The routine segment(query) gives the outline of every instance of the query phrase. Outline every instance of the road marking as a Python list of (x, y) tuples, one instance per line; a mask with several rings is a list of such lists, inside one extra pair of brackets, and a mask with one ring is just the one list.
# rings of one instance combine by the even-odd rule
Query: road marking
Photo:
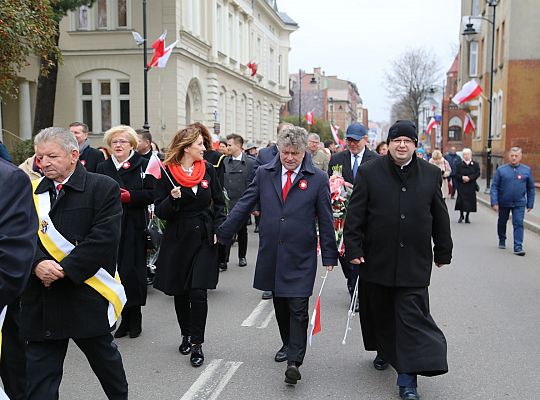
[(258, 327), (258, 329), (262, 329), (267, 328), (270, 322), (275, 314), (275, 310), (273, 308), (271, 311), (264, 321)]
[(263, 312), (265, 308), (270, 302), (267, 300), (261, 300), (261, 301), (255, 308), (249, 316), (242, 322), (241, 326), (246, 327), (250, 327), (254, 325), (256, 320), (259, 316)]
[(216, 400), (229, 381), (243, 362), (238, 362), (230, 361), (226, 362), (222, 359), (216, 359), (211, 361), (196, 381), (192, 385), (188, 391), (181, 397), (181, 400)]

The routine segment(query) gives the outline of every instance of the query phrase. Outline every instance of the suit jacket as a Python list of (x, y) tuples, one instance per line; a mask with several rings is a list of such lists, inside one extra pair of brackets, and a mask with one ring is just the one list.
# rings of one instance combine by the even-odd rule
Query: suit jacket
[(268, 163), (275, 159), (279, 152), (276, 144), (274, 144), (274, 145), (260, 149), (256, 161), (257, 159), (257, 166), (260, 166)]
[(359, 266), (360, 277), (366, 281), (389, 287), (425, 287), (429, 285), (433, 260), (438, 263), (449, 264), (452, 256), (452, 242), (448, 212), (441, 190), (442, 179), (440, 169), (414, 156), (406, 174), (402, 174), (391, 158), (387, 155), (359, 167), (355, 186), (350, 200), (344, 229), (345, 255), (349, 261), (355, 258), (364, 257), (366, 262)]
[(98, 164), (104, 161), (103, 153), (99, 150), (88, 146), (80, 153), (79, 158), (81, 164), (85, 166), (86, 170), (89, 172), (96, 172)]
[(227, 192), (230, 202), (229, 207), (232, 208), (240, 198), (253, 179), (256, 166), (256, 162), (254, 158), (242, 152), (242, 160), (239, 162), (235, 162), (230, 155), (223, 160), (224, 170), (224, 186)]
[[(331, 158), (328, 167), (328, 175), (330, 176), (333, 174), (332, 167), (336, 165), (342, 165), (342, 175), (345, 181), (350, 183), (354, 183), (351, 161), (351, 152), (348, 150), (334, 154)], [(366, 147), (360, 165), (364, 164), (369, 161), (375, 159), (379, 157), (375, 152), (371, 151)]]
[[(106, 176), (88, 172), (79, 162), (74, 172), (64, 185), (52, 207), (49, 214), (57, 230), (76, 247), (60, 263), (66, 276), (52, 283), (50, 288), (45, 288), (36, 275), (31, 275), (27, 286), (21, 298), (22, 307), (21, 318), (21, 335), (27, 340), (38, 340), (73, 338), (86, 338), (106, 334), (110, 329), (107, 315), (108, 301), (83, 281), (95, 275), (100, 268), (104, 268), (111, 275), (115, 273), (120, 234), (122, 212), (118, 183)], [(52, 258), (38, 240), (33, 266), (43, 260)], [(35, 193), (51, 192), (54, 188), (54, 183), (45, 177), (36, 188)]]
[(30, 181), (26, 174), (9, 162), (0, 158), (0, 185), (2, 192), (0, 200), (0, 311), (20, 295), (24, 288), (31, 271), (33, 256), (36, 246), (38, 221), (33, 202)]
[(229, 243), (256, 204), (260, 203), (261, 215), (259, 226), (259, 248), (255, 272), (254, 287), (259, 290), (274, 291), (276, 297), (309, 297), (312, 293), (317, 267), (317, 224), (319, 229), (321, 253), (323, 265), (336, 265), (338, 254), (333, 225), (328, 178), (324, 172), (316, 168), (307, 153), (299, 172), (294, 181), (284, 204), (282, 197), (281, 170), (282, 166), (278, 156), (272, 162), (257, 169), (254, 180), (232, 210), (226, 221), (219, 227), (218, 236), (222, 243)]

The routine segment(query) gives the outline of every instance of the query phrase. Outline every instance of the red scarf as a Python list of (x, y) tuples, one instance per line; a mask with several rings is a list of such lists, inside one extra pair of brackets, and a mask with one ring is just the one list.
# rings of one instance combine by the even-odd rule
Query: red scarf
[(177, 164), (169, 164), (168, 166), (175, 180), (182, 186), (189, 188), (196, 186), (200, 183), (205, 175), (206, 169), (204, 160), (199, 160), (194, 162), (193, 167), (193, 171), (190, 177), (183, 169), (181, 165)]

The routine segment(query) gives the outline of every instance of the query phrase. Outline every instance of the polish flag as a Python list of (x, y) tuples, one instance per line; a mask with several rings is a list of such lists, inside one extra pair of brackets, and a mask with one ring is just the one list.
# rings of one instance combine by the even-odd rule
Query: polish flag
[(145, 171), (145, 175), (151, 175), (155, 177), (157, 179), (161, 179), (161, 170), (162, 166), (161, 162), (153, 152)]
[(156, 67), (158, 64), (159, 59), (164, 56), (165, 52), (165, 39), (167, 34), (166, 30), (152, 45), (152, 47), (154, 50), (153, 57), (149, 64), (148, 63), (148, 68)]
[(247, 66), (250, 70), (250, 76), (252, 77), (256, 75), (257, 73), (258, 64), (252, 61), (247, 64)]
[(311, 111), (306, 114), (305, 119), (307, 120), (307, 124), (313, 126), (314, 122), (314, 115), (313, 111)]
[(430, 120), (426, 129), (426, 133), (430, 133), (433, 128), (437, 125), (438, 125), (438, 122), (432, 117)]
[(460, 105), (477, 97), (482, 93), (482, 89), (478, 83), (473, 79), (464, 84), (460, 91), (453, 96), (452, 100), (456, 105)]
[(470, 134), (473, 130), (474, 132), (476, 128), (473, 120), (467, 112), (464, 123), (464, 130), (465, 134)]
[(175, 41), (175, 42), (168, 46), (164, 49), (164, 54), (158, 59), (157, 66), (159, 68), (165, 68), (173, 49), (174, 49), (178, 42), (179, 41)]
[(330, 124), (331, 132), (334, 140), (336, 144), (344, 145), (344, 141), (340, 138), (339, 139), (338, 133), (339, 127), (335, 125)]
[(313, 336), (321, 331), (320, 312), (320, 294), (317, 298), (315, 306), (310, 322), (310, 332), (308, 338), (308, 342), (311, 348), (312, 342), (312, 338)]

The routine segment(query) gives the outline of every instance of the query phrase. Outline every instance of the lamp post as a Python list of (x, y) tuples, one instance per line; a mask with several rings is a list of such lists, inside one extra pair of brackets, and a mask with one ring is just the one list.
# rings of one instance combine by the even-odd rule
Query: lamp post
[(329, 97), (328, 100), (330, 107), (330, 114), (331, 112), (330, 118), (330, 122), (333, 128), (334, 119), (333, 121), (334, 105), (333, 103), (334, 101), (333, 97)]
[[(488, 129), (486, 157), (486, 192), (489, 192), (491, 180), (491, 176), (492, 134), (492, 121), (493, 101), (492, 103), (493, 89), (494, 63), (495, 39), (495, 29), (496, 7), (498, 4), (498, 0), (486, 0), (487, 5), (493, 9), (492, 14), (492, 18), (490, 19), (478, 16), (472, 16), (468, 19), (481, 19), (487, 21), (492, 26), (491, 37), (491, 52), (490, 73), (489, 104)], [(462, 34), (468, 37), (477, 33), (473, 26), (473, 24), (469, 22), (466, 26), (466, 28)]]
[(298, 91), (299, 95), (299, 105), (298, 126), (302, 126), (302, 114), (301, 110), (302, 94), (302, 72), (300, 68), (299, 70), (299, 79), (298, 81), (299, 87)]
[(143, 12), (143, 51), (144, 73), (144, 118), (143, 129), (148, 130), (150, 126), (148, 122), (148, 77), (147, 54), (147, 22), (146, 20), (147, 0), (142, 0)]

